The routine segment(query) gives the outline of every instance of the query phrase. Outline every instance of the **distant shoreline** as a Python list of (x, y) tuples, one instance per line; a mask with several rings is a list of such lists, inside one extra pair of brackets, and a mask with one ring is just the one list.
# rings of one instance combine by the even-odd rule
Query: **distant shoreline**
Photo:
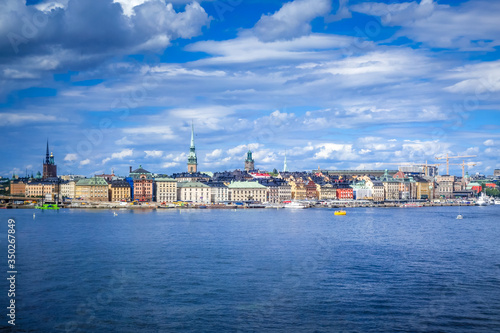
[[(59, 209), (82, 209), (105, 210), (171, 210), (200, 209), (213, 209), (217, 210), (222, 209), (236, 209), (240, 210), (247, 209), (288, 209), (283, 206), (270, 206), (258, 205), (252, 206), (230, 205), (196, 205), (190, 206), (166, 207), (158, 205), (144, 206), (105, 206), (98, 204), (86, 204), (88, 205), (76, 206), (68, 206), (60, 205)], [(428, 202), (413, 206), (411, 205), (407, 206), (403, 203), (362, 204), (347, 202), (344, 204), (340, 203), (336, 203), (328, 205), (313, 205), (304, 209), (315, 208), (388, 208), (417, 208), (438, 207), (471, 206), (478, 206), (474, 203), (432, 203)], [(0, 207), (0, 209), (34, 209), (39, 210), (35, 206), (17, 205), (11, 205), (13, 206)]]

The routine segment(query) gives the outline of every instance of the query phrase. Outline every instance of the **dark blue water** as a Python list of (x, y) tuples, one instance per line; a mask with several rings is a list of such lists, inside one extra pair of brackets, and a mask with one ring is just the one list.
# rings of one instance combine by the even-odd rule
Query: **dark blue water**
[[(0, 255), (2, 274), (7, 278), (7, 219), (12, 216), (16, 221), (16, 260), (18, 274), (16, 282), (16, 331), (21, 332), (427, 332), (500, 332), (500, 206), (462, 207), (463, 220), (456, 220), (458, 207), (391, 209), (361, 208), (348, 210), (347, 216), (333, 216), (333, 209), (288, 210), (211, 210), (119, 211), (116, 217), (109, 211), (62, 210), (58, 211), (1, 210), (0, 244), (5, 255)], [(7, 283), (1, 278), (2, 309), (7, 307)], [(9, 327), (3, 309), (1, 327)]]

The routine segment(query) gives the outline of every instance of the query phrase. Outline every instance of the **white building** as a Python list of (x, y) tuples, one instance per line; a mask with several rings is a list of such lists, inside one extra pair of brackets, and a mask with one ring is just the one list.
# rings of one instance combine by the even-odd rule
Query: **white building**
[(267, 202), (267, 190), (266, 186), (262, 185), (257, 182), (233, 182), (228, 185), (229, 191), (230, 200), (235, 201), (252, 201)]
[(76, 188), (75, 187), (76, 181), (72, 180), (68, 181), (65, 181), (61, 182), (60, 187), (60, 193), (62, 197), (66, 198), (71, 199), (75, 198), (75, 192)]
[(210, 203), (211, 195), (211, 189), (208, 185), (198, 182), (178, 182), (177, 185), (177, 200), (190, 202), (197, 203), (202, 203), (206, 204)]
[(222, 182), (211, 182), (207, 184), (210, 188), (211, 189), (211, 193), (210, 202), (214, 203), (218, 203), (226, 201), (230, 200), (229, 199), (229, 190), (227, 186)]
[(171, 202), (177, 201), (177, 197), (178, 193), (177, 192), (178, 188), (177, 184), (178, 184), (176, 180), (171, 178), (155, 178), (156, 188), (156, 201), (161, 203), (166, 202), (172, 203)]

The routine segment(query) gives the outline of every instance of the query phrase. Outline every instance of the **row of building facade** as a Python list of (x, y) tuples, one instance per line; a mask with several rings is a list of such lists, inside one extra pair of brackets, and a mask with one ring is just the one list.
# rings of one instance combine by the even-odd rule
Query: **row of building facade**
[(140, 166), (137, 170), (130, 169), (129, 177), (118, 177), (113, 174), (105, 175), (97, 175), (91, 178), (76, 178), (67, 177), (43, 179), (18, 179), (11, 182), (11, 194), (34, 198), (51, 196), (56, 198), (70, 200), (77, 199), (85, 201), (129, 201), (169, 203), (179, 201), (207, 204), (236, 201), (248, 201), (278, 203), (294, 200), (372, 200), (376, 202), (387, 201), (432, 199), (436, 198), (469, 197), (481, 191), (481, 185), (455, 176), (439, 176), (429, 179), (416, 175), (410, 176), (400, 171), (387, 172), (378, 177), (360, 174), (356, 176), (346, 177), (329, 175), (322, 172), (284, 172), (272, 177), (266, 173), (251, 172), (236, 170), (232, 172), (208, 173), (193, 172), (176, 174), (169, 176), (153, 174)]

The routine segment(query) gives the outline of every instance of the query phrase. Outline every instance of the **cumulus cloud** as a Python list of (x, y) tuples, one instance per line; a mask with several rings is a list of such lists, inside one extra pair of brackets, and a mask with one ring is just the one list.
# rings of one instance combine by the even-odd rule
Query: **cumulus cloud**
[(146, 155), (146, 158), (157, 158), (162, 157), (163, 153), (163, 151), (155, 150), (151, 150), (153, 151), (145, 151)]
[(133, 149), (125, 149), (121, 151), (120, 152), (114, 153), (109, 157), (102, 160), (102, 164), (104, 164), (113, 159), (122, 159), (126, 157), (131, 157), (133, 154)]
[(135, 7), (135, 14), (129, 17), (124, 15), (120, 4), (107, 0), (70, 0), (55, 2), (45, 2), (36, 6), (29, 6), (20, 1), (0, 1), (0, 35), (7, 38), (0, 38), (0, 79), (20, 80), (28, 76), (37, 77), (48, 75), (55, 71), (80, 70), (92, 67), (114, 57), (142, 52), (162, 52), (176, 38), (190, 38), (200, 34), (202, 27), (208, 26), (211, 19), (202, 7), (196, 2), (186, 5), (184, 11), (176, 12), (171, 5), (158, 0), (147, 1)]
[[(353, 11), (380, 17), (383, 24), (389, 26), (399, 26), (403, 28), (395, 36), (395, 38), (405, 36), (417, 42), (422, 42), (432, 47), (449, 48), (470, 51), (493, 51), (495, 47), (500, 46), (500, 27), (497, 22), (498, 13), (500, 9), (500, 3), (496, 1), (467, 1), (456, 6), (440, 4), (432, 0), (423, 0), (418, 3), (416, 1), (391, 4), (372, 2), (361, 3), (350, 7)], [(480, 17), (481, 24), (477, 24)]]
[(91, 159), (85, 159), (84, 161), (83, 159), (80, 163), (80, 167), (81, 166), (89, 165), (91, 161), (89, 160)]
[(309, 34), (311, 30), (310, 22), (315, 18), (321, 16), (326, 16), (331, 10), (331, 0), (295, 0), (284, 4), (280, 10), (271, 15), (263, 15), (254, 27), (253, 30), (260, 40), (266, 42), (278, 40), (283, 40), (291, 39)]
[(487, 140), (482, 143), (486, 146), (495, 146), (495, 141), (490, 139)]
[(78, 156), (77, 154), (71, 153), (69, 154), (68, 154), (64, 157), (64, 161), (73, 162), (77, 160)]
[(349, 160), (353, 160), (359, 157), (358, 156), (353, 149), (353, 145), (351, 144), (322, 143), (316, 146), (317, 149), (319, 149), (319, 152), (315, 153), (314, 158), (315, 160), (326, 159)]

